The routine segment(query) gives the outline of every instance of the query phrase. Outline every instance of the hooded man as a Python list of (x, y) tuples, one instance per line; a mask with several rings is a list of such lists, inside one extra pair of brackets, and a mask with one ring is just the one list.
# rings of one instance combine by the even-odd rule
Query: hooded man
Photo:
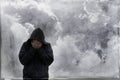
[(24, 66), (23, 71), (23, 79), (26, 80), (48, 80), (49, 76), (48, 72), (49, 68), (49, 65), (53, 62), (54, 58), (53, 55), (53, 51), (51, 47), (50, 43), (49, 43), (45, 41), (45, 37), (43, 31), (39, 28), (38, 28), (34, 30), (31, 35), (29, 39), (25, 42), (23, 44), (19, 53), (19, 59), (22, 65)]

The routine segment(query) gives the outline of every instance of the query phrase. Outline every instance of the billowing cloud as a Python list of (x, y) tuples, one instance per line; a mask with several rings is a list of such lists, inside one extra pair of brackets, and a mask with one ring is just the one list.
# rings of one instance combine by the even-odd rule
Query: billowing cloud
[[(27, 40), (29, 37), (31, 33), (35, 28), (39, 27), (44, 31), (46, 38), (46, 40), (50, 42), (52, 46), (54, 53), (55, 59), (54, 63), (50, 66), (50, 77), (57, 78), (62, 77), (60, 78), (66, 77), (70, 78), (76, 77), (74, 78), (83, 77), (118, 77), (119, 75), (119, 62), (120, 54), (118, 50), (120, 45), (119, 40), (120, 38), (119, 33), (120, 27), (119, 29), (120, 17), (119, 19), (120, 5), (119, 7), (120, 1), (118, 0), (74, 0), (56, 0), (48, 0), (50, 1), (44, 0), (20, 0), (14, 1), (11, 0), (7, 1), (2, 1), (2, 11), (1, 15), (2, 15), (1, 19), (2, 25), (2, 77), (17, 77), (17, 78), (22, 76), (22, 67), (20, 63), (19, 64), (18, 56), (19, 50), (23, 42)], [(106, 58), (104, 63), (101, 58), (102, 53), (102, 58)], [(93, 7), (93, 5), (95, 6), (97, 7)]]

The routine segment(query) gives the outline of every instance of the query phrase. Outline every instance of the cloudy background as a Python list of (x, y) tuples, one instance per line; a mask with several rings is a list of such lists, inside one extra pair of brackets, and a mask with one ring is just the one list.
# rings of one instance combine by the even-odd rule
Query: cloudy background
[[(1, 77), (4, 78), (22, 78), (22, 70), (23, 66), (20, 63), (18, 59), (18, 54), (22, 43), (28, 39), (31, 33), (35, 28), (39, 27), (44, 31), (46, 38), (46, 40), (52, 44), (52, 46), (54, 53), (55, 60), (54, 62), (50, 67), (50, 78), (80, 78), (97, 77), (97, 78), (101, 77), (118, 78), (120, 75), (120, 35), (120, 0), (1, 0), (1, 32), (2, 36), (1, 63)], [(100, 53), (106, 56), (105, 63), (100, 59), (99, 54), (98, 56), (99, 51), (103, 51)]]

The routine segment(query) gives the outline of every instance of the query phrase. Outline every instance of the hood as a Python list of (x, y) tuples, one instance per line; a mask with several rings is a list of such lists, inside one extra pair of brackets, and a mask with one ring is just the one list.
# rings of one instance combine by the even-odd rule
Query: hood
[(40, 28), (36, 28), (32, 33), (29, 39), (31, 40), (35, 39), (41, 42), (45, 42), (45, 37), (43, 32)]

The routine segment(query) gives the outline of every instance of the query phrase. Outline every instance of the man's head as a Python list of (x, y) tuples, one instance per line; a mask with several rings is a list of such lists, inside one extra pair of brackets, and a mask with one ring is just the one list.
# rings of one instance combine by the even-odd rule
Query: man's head
[(32, 33), (30, 37), (31, 40), (37, 40), (43, 43), (45, 41), (45, 37), (43, 32), (40, 28), (36, 28)]
[(31, 43), (33, 47), (37, 48), (42, 46), (42, 43), (43, 45), (45, 41), (45, 37), (43, 32), (40, 28), (36, 28), (32, 33), (30, 37)]

